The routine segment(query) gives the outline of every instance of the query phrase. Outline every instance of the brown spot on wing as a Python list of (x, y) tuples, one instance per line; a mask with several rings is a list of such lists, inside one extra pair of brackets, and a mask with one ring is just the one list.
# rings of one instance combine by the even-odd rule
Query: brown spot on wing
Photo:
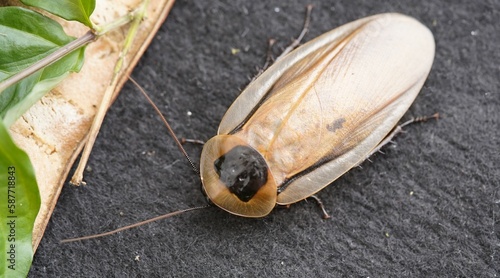
[(337, 130), (342, 128), (344, 123), (346, 122), (345, 118), (340, 118), (335, 120), (331, 123), (326, 125), (327, 130), (331, 132), (335, 132)]

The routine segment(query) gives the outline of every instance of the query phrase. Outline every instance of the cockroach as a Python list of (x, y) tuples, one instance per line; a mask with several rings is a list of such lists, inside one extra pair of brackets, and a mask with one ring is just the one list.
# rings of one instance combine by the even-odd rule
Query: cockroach
[(410, 106), (421, 89), (431, 68), (434, 56), (434, 41), (431, 32), (415, 19), (399, 14), (381, 14), (358, 20), (335, 29), (301, 46), (275, 63), (244, 90), (227, 111), (220, 124), (217, 135), (204, 144), (200, 165), (203, 187), (209, 199), (217, 206), (233, 214), (248, 217), (262, 217), (270, 213), (276, 205), (290, 205), (313, 195), (368, 157), (388, 135)]
[(433, 62), (435, 47), (433, 36), (429, 29), (411, 17), (394, 13), (386, 13), (363, 18), (339, 27), (304, 44), (278, 60), (246, 87), (226, 112), (220, 124), (217, 135), (204, 144), (201, 156), (200, 171), (203, 190), (210, 201), (227, 212), (244, 217), (265, 217), (278, 205), (289, 205), (310, 197), (334, 181), (350, 169), (358, 165), (390, 140), (400, 130), (395, 127), (412, 103), (421, 89), (430, 71)]

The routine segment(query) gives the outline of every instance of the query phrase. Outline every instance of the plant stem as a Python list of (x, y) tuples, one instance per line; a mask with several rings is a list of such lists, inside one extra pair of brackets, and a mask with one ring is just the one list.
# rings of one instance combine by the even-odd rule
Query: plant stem
[(0, 83), (0, 93), (9, 87), (39, 70), (50, 65), (66, 55), (96, 39), (96, 35), (93, 31), (89, 31), (77, 39), (60, 48), (34, 64), (16, 74), (4, 81)]
[(11, 86), (34, 73), (41, 69), (50, 65), (57, 61), (61, 58), (81, 47), (84, 46), (110, 31), (114, 30), (124, 25), (129, 23), (136, 18), (136, 15), (141, 13), (140, 8), (137, 12), (132, 12), (120, 17), (101, 27), (97, 26), (96, 25), (95, 30), (90, 30), (82, 36), (64, 46), (61, 47), (54, 52), (45, 57), (34, 64), (12, 76), (6, 80), (0, 82), (0, 94), (6, 89)]
[(77, 167), (70, 182), (72, 185), (80, 185), (83, 181), (83, 173), (87, 163), (94, 144), (108, 109), (112, 101), (115, 89), (119, 81), (119, 75), (122, 70), (125, 58), (136, 36), (140, 24), (145, 16), (147, 7), (149, 3), (149, 0), (145, 0), (141, 5), (129, 18), (133, 19), (126, 38), (125, 39), (123, 48), (115, 65), (113, 76), (111, 81), (104, 94), (91, 126), (87, 140)]

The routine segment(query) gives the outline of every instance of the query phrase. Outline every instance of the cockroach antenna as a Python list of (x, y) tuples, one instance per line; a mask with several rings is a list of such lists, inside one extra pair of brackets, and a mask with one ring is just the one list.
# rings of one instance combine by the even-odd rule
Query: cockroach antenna
[[(97, 238), (107, 236), (126, 230), (137, 227), (156, 221), (169, 218), (176, 215), (191, 211), (198, 210), (210, 207), (210, 205), (205, 205), (176, 211), (159, 216), (146, 220), (133, 224), (129, 225), (107, 232), (86, 236), (80, 237), (61, 240), (60, 243), (66, 243)], [(179, 149), (186, 158), (195, 172), (198, 174), (200, 173), (185, 150), (167, 120), (163, 115), (159, 109), (146, 92), (133, 78), (129, 77), (131, 81), (139, 90), (145, 97), (155, 110), (160, 117), (167, 128), (169, 133), (172, 137), (177, 145)]]
[(174, 140), (177, 146), (182, 153), (186, 158), (190, 164), (193, 170), (198, 174), (199, 174), (199, 170), (198, 169), (194, 164), (189, 156), (183, 147), (182, 144), (171, 127), (167, 120), (163, 115), (157, 106), (152, 100), (143, 88), (131, 77), (129, 77), (130, 81), (135, 85), (147, 100), (155, 110), (167, 128), (169, 133)]
[(185, 209), (169, 213), (159, 216), (143, 221), (133, 224), (122, 227), (111, 231), (92, 235), (80, 237), (61, 240), (60, 243), (66, 243), (85, 240), (108, 236), (122, 231), (137, 227), (153, 222), (160, 220), (169, 218), (176, 215), (191, 211), (203, 209), (210, 207), (210, 205), (205, 205), (207, 206), (202, 206)]

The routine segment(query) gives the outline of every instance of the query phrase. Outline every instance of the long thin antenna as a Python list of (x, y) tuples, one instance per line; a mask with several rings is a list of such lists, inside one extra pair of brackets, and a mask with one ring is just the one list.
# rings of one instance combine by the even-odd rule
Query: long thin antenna
[(182, 144), (177, 137), (174, 132), (170, 125), (159, 109), (152, 100), (143, 88), (131, 77), (129, 77), (130, 81), (134, 84), (145, 97), (155, 110), (160, 117), (167, 128), (171, 136), (174, 140), (179, 149), (186, 158), (195, 172), (199, 175), (199, 171), (198, 169), (194, 164), (189, 156), (183, 147)]
[(106, 236), (114, 234), (119, 232), (122, 231), (140, 226), (156, 221), (172, 217), (173, 216), (183, 213), (195, 210), (205, 209), (206, 208), (211, 207), (210, 205), (206, 205), (206, 206), (195, 207), (177, 211), (169, 213), (159, 216), (143, 221), (133, 224), (116, 229), (108, 232), (86, 236), (61, 240), (60, 243), (66, 243), (84, 240), (92, 239)]

